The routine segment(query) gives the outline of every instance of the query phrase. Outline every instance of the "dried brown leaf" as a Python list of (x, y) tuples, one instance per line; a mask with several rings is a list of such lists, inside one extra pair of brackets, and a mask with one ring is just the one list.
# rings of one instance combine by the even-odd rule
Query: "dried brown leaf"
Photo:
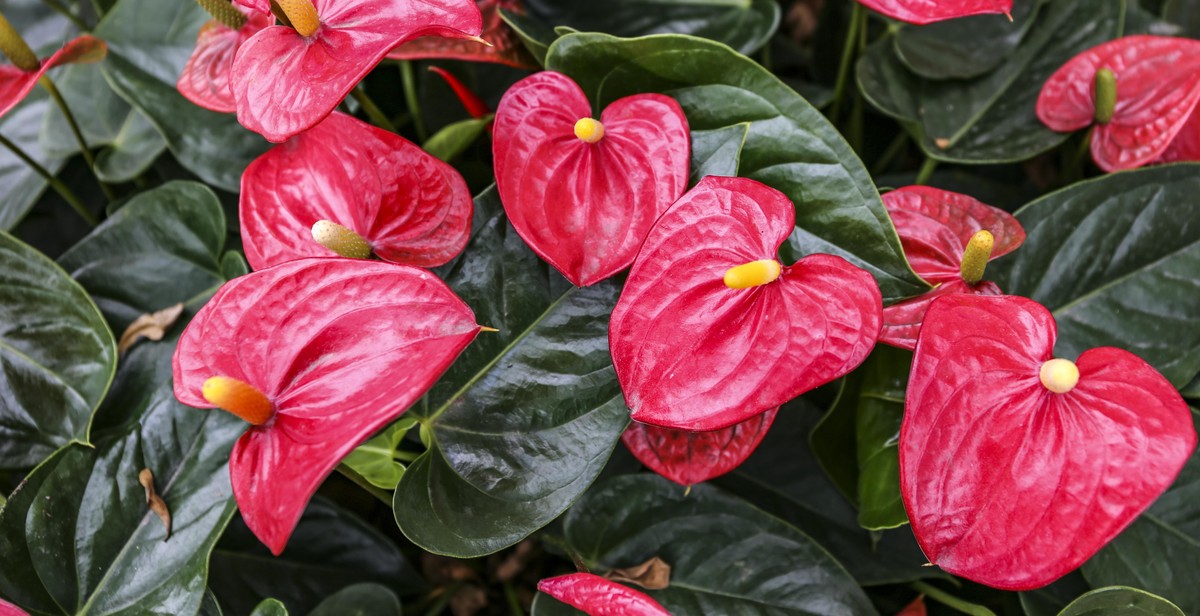
[(121, 336), (118, 343), (118, 349), (121, 354), (126, 351), (142, 338), (157, 341), (162, 339), (167, 331), (182, 314), (184, 307), (183, 303), (179, 303), (153, 313), (143, 314), (127, 327)]
[(144, 487), (146, 496), (146, 501), (151, 511), (157, 515), (163, 523), (166, 530), (165, 542), (170, 537), (172, 528), (171, 513), (166, 503), (156, 492), (154, 485), (154, 477), (151, 469), (145, 468), (140, 471), (139, 476), (139, 482)]
[(636, 566), (611, 570), (604, 577), (616, 582), (638, 585), (648, 590), (657, 590), (667, 588), (669, 584), (671, 567), (657, 555), (649, 560)]

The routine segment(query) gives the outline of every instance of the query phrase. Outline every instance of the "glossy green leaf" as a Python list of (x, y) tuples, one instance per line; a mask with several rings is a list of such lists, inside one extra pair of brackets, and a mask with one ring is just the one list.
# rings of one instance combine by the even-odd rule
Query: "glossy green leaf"
[(115, 331), (120, 332), (139, 316), (182, 302), (194, 310), (225, 281), (219, 260), (225, 239), (225, 218), (218, 199), (208, 187), (194, 182), (172, 182), (155, 189), (138, 194), (83, 240), (59, 258), (58, 263), (91, 294)]
[(223, 616), (223, 612), (217, 600), (210, 589), (206, 589), (199, 609), (198, 616)]
[(394, 490), (405, 470), (405, 466), (395, 458), (401, 442), (407, 432), (418, 423), (413, 417), (401, 417), (401, 419), (389, 426), (379, 434), (360, 445), (341, 462), (348, 466), (373, 485), (386, 490)]
[(1182, 27), (1180, 35), (1195, 38), (1200, 38), (1200, 0), (1166, 0), (1163, 7), (1163, 18), (1167, 21)]
[(1069, 136), (1048, 130), (1036, 117), (1035, 104), (1043, 83), (1054, 71), (1079, 52), (1121, 35), (1126, 0), (1059, 0), (1046, 5), (1019, 46), (1002, 65), (983, 76), (967, 81), (931, 81), (911, 73), (895, 54), (891, 42), (884, 40), (873, 45), (857, 65), (857, 78), (861, 92), (880, 110), (909, 124), (925, 154), (937, 160), (974, 164), (1022, 161), (1059, 144)]
[(112, 183), (119, 183), (131, 181), (145, 171), (148, 167), (166, 149), (166, 142), (151, 122), (141, 113), (135, 110), (128, 114), (124, 123), (109, 146), (101, 150), (96, 157), (96, 173), (101, 180)]
[(70, 441), (88, 442), (91, 418), (111, 384), (116, 365), (115, 338), (87, 293), (51, 260), (7, 234), (0, 231), (0, 468), (29, 468)]
[(422, 146), (428, 153), (443, 161), (450, 162), (468, 148), (484, 133), (486, 128), (492, 121), (492, 116), (488, 115), (478, 119), (472, 118), (452, 123), (444, 127), (428, 139)]
[(1057, 356), (1073, 358), (1088, 348), (1111, 345), (1131, 351), (1150, 363), (1178, 387), (1185, 385), (1200, 371), (1200, 204), (1194, 196), (1200, 192), (1200, 164), (1181, 164), (1123, 172), (1080, 183), (1042, 197), (1021, 209), (1016, 215), (1028, 234), (1023, 247), (993, 264), (987, 275), (1007, 293), (1029, 297), (1050, 308), (1058, 324)]
[[(108, 427), (96, 430), (95, 448), (71, 443), (36, 469), (0, 515), (0, 553), (7, 555), (0, 574), (0, 592), (35, 614), (67, 614), (196, 613), (204, 599), (209, 553), (235, 509), (226, 465), (233, 441), (244, 431), (245, 424), (225, 413), (200, 411), (182, 406), (173, 398), (169, 363), (173, 341), (136, 346), (125, 358), (111, 397), (124, 403), (108, 403), (99, 411), (97, 423)], [(160, 519), (148, 509), (138, 473), (147, 468), (153, 472), (157, 491), (170, 508), (173, 524), (169, 539)]]
[(493, 188), (476, 198), (476, 210), (496, 213), (478, 229), (464, 253), (446, 278), (450, 285), (475, 312), (478, 322), (501, 331), (480, 333), (426, 397), (426, 405), (408, 411), (420, 419), (431, 442), (430, 450), (409, 466), (396, 489), (395, 512), (398, 525), (409, 539), (428, 551), (461, 557), (485, 555), (515, 544), (565, 511), (598, 476), (629, 420), (608, 350), (607, 323), (621, 286), (612, 280), (577, 290), (532, 253), (507, 222)]
[(401, 606), (397, 597), (387, 588), (377, 584), (365, 583), (347, 587), (325, 599), (313, 611), (309, 612), (309, 616), (401, 616)]
[[(1141, 516), (1115, 539), (1082, 566), (1083, 575), (1093, 587), (1130, 584), (1160, 596), (1178, 606), (1187, 614), (1200, 613), (1200, 453), (1194, 453), (1170, 488)], [(1200, 429), (1200, 414), (1193, 408), (1193, 418)]]
[(862, 373), (853, 372), (837, 382), (837, 395), (830, 407), (814, 426), (807, 440), (815, 460), (840, 494), (857, 508), (858, 504), (858, 481), (859, 477), (856, 433), (858, 390), (861, 383)]
[(1056, 616), (1070, 603), (1076, 598), (1090, 590), (1089, 586), (1081, 573), (1077, 570), (1047, 586), (1029, 591), (1019, 592), (1020, 603), (1025, 616)]
[(256, 605), (249, 616), (288, 616), (289, 612), (283, 603), (273, 598), (268, 598)]
[(696, 130), (691, 133), (691, 152), (689, 185), (693, 185), (707, 175), (723, 176), (737, 176), (740, 159), (751, 123), (745, 122), (710, 130)]
[(1153, 594), (1138, 589), (1121, 586), (1112, 586), (1091, 591), (1081, 596), (1062, 611), (1059, 616), (1184, 616), (1184, 612), (1170, 602)]
[(245, 259), (244, 255), (238, 251), (230, 250), (222, 256), (220, 264), (222, 276), (227, 280), (231, 280), (237, 277), (248, 274), (250, 270), (249, 266)]
[[(84, 137), (93, 149), (112, 143), (132, 109), (108, 87), (97, 64), (72, 64), (52, 72), (52, 79), (66, 101)], [(79, 145), (58, 105), (51, 105), (41, 120), (41, 143), (43, 150), (52, 155), (65, 157), (79, 153)]]
[(514, 31), (526, 48), (538, 63), (544, 65), (547, 51), (549, 46), (558, 36), (550, 26), (524, 14), (500, 8), (500, 14), (506, 25)]
[[(565, 537), (590, 567), (601, 570), (638, 565), (656, 555), (671, 565), (670, 586), (663, 590), (645, 591), (676, 616), (747, 613), (838, 615), (856, 616), (877, 613), (863, 591), (832, 556), (803, 532), (737, 497), (702, 483), (689, 492), (657, 475), (643, 474), (617, 477), (590, 491), (566, 516), (564, 526)], [(533, 614), (542, 614), (543, 604), (557, 602), (540, 600)]]
[[(7, 147), (0, 143), (0, 194), (5, 195), (0, 201), (0, 230), (11, 230), (22, 220), (47, 187), (46, 181), (27, 164)], [(0, 135), (14, 144), (51, 173), (56, 174), (65, 165), (65, 159), (49, 156), (41, 150), (39, 135), (39, 120), (50, 107), (48, 98), (43, 92), (35, 91), (21, 104), (0, 118)]]
[(1186, 398), (1194, 400), (1196, 399), (1200, 399), (1200, 374), (1197, 377), (1193, 378), (1191, 382), (1180, 390), (1181, 394)]
[(282, 555), (275, 558), (238, 519), (229, 528), (213, 553), (210, 586), (229, 614), (246, 614), (265, 598), (274, 598), (285, 604), (292, 614), (306, 614), (324, 599), (342, 589), (360, 582), (368, 581), (386, 585), (397, 593), (416, 593), (424, 590), (424, 582), (393, 543), (357, 516), (318, 495), (311, 502)]
[(910, 352), (881, 344), (859, 370), (863, 372), (857, 395), (856, 413), (857, 455), (859, 470), (858, 490), (859, 524), (870, 530), (883, 530), (907, 524), (908, 520), (899, 489), (899, 467), (898, 448), (899, 434), (904, 412), (904, 399), (912, 356)]
[(632, 37), (656, 34), (687, 34), (721, 42), (746, 55), (762, 47), (778, 27), (780, 19), (780, 6), (772, 0), (609, 0), (605, 2), (565, 2), (549, 0), (526, 0), (524, 4), (528, 15), (552, 26), (568, 26), (577, 31), (600, 32), (625, 37)]
[(1003, 15), (990, 14), (973, 16), (939, 22), (923, 26), (905, 25), (900, 28), (893, 39), (894, 51), (902, 63), (917, 76), (935, 80), (975, 78), (990, 72), (1005, 62), (1022, 41), (1037, 17), (1037, 10), (1046, 0), (1021, 0), (1013, 4), (1011, 21)]
[(910, 271), (889, 218), (865, 167), (836, 130), (820, 112), (760, 65), (719, 43), (682, 35), (662, 35), (624, 40), (601, 34), (574, 34), (560, 38), (550, 47), (546, 68), (564, 72), (579, 82), (595, 106), (603, 107), (620, 97), (641, 92), (661, 92), (672, 96), (682, 105), (692, 131), (710, 131), (745, 123), (750, 123), (739, 164), (739, 174), (762, 182), (784, 192), (797, 205), (796, 231), (784, 246), (784, 259), (793, 260), (810, 253), (834, 253), (871, 272), (879, 282), (885, 303), (916, 294), (929, 288)]

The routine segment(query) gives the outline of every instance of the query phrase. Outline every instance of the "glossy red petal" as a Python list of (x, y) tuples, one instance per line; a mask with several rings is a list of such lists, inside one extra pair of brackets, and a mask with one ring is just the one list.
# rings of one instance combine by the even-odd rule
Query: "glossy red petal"
[(1176, 135), (1157, 162), (1165, 163), (1187, 161), (1200, 161), (1200, 105), (1197, 105), (1189, 119)]
[(275, 406), (275, 415), (263, 425), (251, 427), (236, 445), (229, 463), (234, 493), (246, 525), (276, 554), (281, 552), (312, 494), (330, 471), (354, 447), (395, 418), (422, 395), (480, 331), (472, 312), (443, 282), (426, 270), (374, 261), (331, 258), (298, 260), (241, 277), (226, 284), (187, 326), (174, 356), (175, 397), (192, 407), (211, 408), (200, 392), (206, 379), (219, 374), (246, 381), (265, 393)]
[(359, 82), (396, 44), (424, 35), (459, 37), (478, 36), (481, 28), (480, 13), (471, 0), (423, 0), (419, 2), (398, 2), (394, 0), (315, 0), (321, 25), (311, 37), (303, 37), (291, 28), (279, 25), (265, 28), (244, 43), (235, 55), (232, 82), (239, 123), (274, 142), (280, 142), (317, 124), (332, 111)]
[(1182, 38), (1138, 35), (1120, 38), (1097, 46), (1078, 55), (1055, 72), (1044, 85), (1037, 103), (1037, 115), (1051, 130), (1074, 131), (1092, 124), (1094, 115), (1094, 80), (1097, 69), (1108, 68), (1115, 73), (1117, 86), (1117, 98), (1112, 122), (1095, 126), (1090, 149), (1097, 165), (1106, 171), (1134, 168), (1155, 160), (1162, 154), (1191, 115), (1200, 99), (1200, 41)]
[(705, 432), (696, 432), (675, 430), (634, 422), (628, 427), (622, 436), (623, 443), (640, 462), (663, 477), (685, 486), (690, 486), (722, 475), (736, 468), (754, 451), (765, 436), (777, 413), (777, 407), (727, 428)]
[(915, 350), (921, 325), (932, 302), (942, 296), (956, 294), (1001, 295), (1002, 291), (994, 282), (982, 281), (976, 285), (970, 285), (960, 279), (943, 283), (936, 288), (921, 295), (883, 308), (883, 325), (878, 341), (893, 346), (910, 350)]
[(475, 0), (481, 12), (483, 27), (481, 37), (491, 46), (469, 39), (453, 39), (434, 37), (422, 37), (400, 45), (387, 54), (387, 58), (395, 60), (447, 59), (480, 62), (492, 62), (530, 70), (540, 68), (529, 54), (517, 35), (501, 18), (500, 9), (521, 12), (521, 2), (514, 0)]
[(1013, 0), (858, 0), (861, 4), (888, 17), (914, 24), (925, 24), (972, 15), (987, 14), (1006, 14), (1011, 12)]
[(634, 95), (614, 102), (601, 115), (605, 136), (594, 144), (575, 137), (574, 126), (579, 119), (593, 116), (584, 93), (568, 76), (552, 72), (541, 72), (521, 80), (506, 92), (499, 105), (494, 126), (494, 160), (497, 189), (514, 228), (533, 250), (577, 286), (589, 286), (628, 267), (654, 222), (687, 188), (690, 141), (686, 118), (675, 100), (659, 94)]
[(778, 248), (794, 228), (794, 207), (785, 195), (754, 180), (709, 176), (680, 199), (654, 226), (635, 262), (610, 322), (610, 345), (616, 371), (634, 420), (663, 427), (696, 431), (715, 430), (739, 423), (849, 372), (863, 361), (873, 347), (881, 325), (881, 296), (870, 274), (833, 255), (811, 255), (786, 268), (775, 282), (747, 289), (729, 289), (722, 280), (727, 269), (752, 261), (777, 258)]
[(29, 616), (29, 614), (19, 607), (0, 598), (0, 616)]
[(472, 117), (478, 119), (493, 112), (484, 101), (452, 73), (436, 66), (430, 66), (429, 70), (439, 76), (452, 90), (463, 106)]
[(1027, 298), (954, 295), (938, 299), (929, 309), (913, 361), (900, 440), (901, 490), (914, 533), (929, 560), (951, 573), (1001, 589), (1024, 590), (1040, 587), (1076, 568), (1128, 525), (1169, 486), (1195, 447), (1196, 436), (1188, 407), (1170, 383), (1141, 359), (1123, 350), (1108, 347), (1088, 350), (1076, 362), (1081, 377), (1074, 389), (1064, 394), (1053, 394), (1040, 383), (1040, 365), (1051, 358), (1057, 328), (1047, 309)]
[(960, 268), (964, 250), (971, 237), (980, 230), (992, 232), (994, 243), (991, 259), (995, 259), (1016, 249), (1025, 239), (1024, 229), (1011, 214), (983, 203), (967, 195), (924, 186), (908, 186), (883, 194), (883, 200), (900, 238), (905, 255), (914, 271), (924, 279), (932, 284), (961, 280)]
[(263, 14), (271, 15), (270, 4), (270, 0), (231, 0), (234, 5), (239, 5), (244, 8)]
[(108, 49), (104, 42), (89, 35), (82, 35), (70, 41), (48, 58), (42, 60), (38, 70), (27, 72), (11, 64), (0, 65), (0, 116), (2, 116), (23, 100), (36, 85), (39, 79), (50, 69), (63, 64), (96, 62), (103, 59)]
[(241, 233), (247, 260), (255, 270), (302, 257), (335, 255), (312, 239), (311, 228), (318, 220), (329, 220), (355, 231), (370, 243), (375, 254), (386, 261), (429, 268), (446, 263), (461, 251), (469, 239), (473, 202), (468, 187), (456, 170), (403, 138), (341, 113), (332, 113), (324, 122), (263, 154), (249, 165), (242, 178), (240, 198)]
[(538, 590), (591, 616), (671, 616), (669, 612), (656, 601), (644, 593), (594, 574), (584, 573), (577, 573), (541, 580), (538, 584)]
[(242, 28), (234, 30), (215, 20), (208, 21), (200, 30), (195, 48), (177, 82), (177, 88), (183, 96), (198, 106), (221, 113), (232, 113), (237, 109), (230, 83), (233, 62), (237, 49), (254, 34), (273, 23), (273, 17), (252, 11), (245, 11), (248, 19)]

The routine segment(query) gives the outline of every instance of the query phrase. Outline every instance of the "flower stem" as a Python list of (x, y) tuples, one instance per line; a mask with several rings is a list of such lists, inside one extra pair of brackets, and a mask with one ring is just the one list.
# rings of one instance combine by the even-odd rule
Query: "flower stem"
[(66, 101), (51, 79), (47, 76), (42, 76), (39, 82), (50, 95), (63, 114), (80, 147), (82, 153), (88, 166), (109, 203), (115, 200), (115, 195), (109, 185), (101, 180), (96, 173), (96, 165), (95, 158), (88, 145)]
[(896, 158), (903, 152), (908, 140), (908, 133), (904, 130), (900, 130), (895, 138), (882, 154), (871, 171), (871, 175), (880, 175), (886, 172)]
[(90, 213), (79, 198), (65, 184), (32, 158), (17, 145), (0, 134), (0, 144), (11, 151), (40, 176), (92, 227), (98, 226), (99, 222), (94, 215)]
[(836, 123), (839, 117), (849, 75), (854, 58), (856, 49), (859, 44), (858, 30), (866, 26), (867, 14), (861, 4), (854, 2), (844, 44), (834, 90), (834, 95), (830, 117), (831, 122)]
[(43, 4), (55, 11), (61, 14), (73, 23), (77, 27), (81, 30), (88, 31), (91, 29), (81, 18), (73, 13), (64, 5), (57, 0), (42, 0)]
[(418, 142), (423, 143), (427, 140), (428, 136), (415, 85), (414, 69), (411, 61), (401, 61), (400, 67), (406, 103), (413, 120)]
[(971, 616), (997, 616), (994, 612), (983, 606), (965, 601), (929, 584), (919, 581), (909, 584), (912, 588), (924, 594), (931, 599), (958, 611)]
[(397, 128), (394, 125), (372, 99), (367, 94), (361, 83), (359, 86), (351, 90), (352, 96), (360, 105), (367, 114), (373, 124), (382, 129), (395, 133)]
[(346, 477), (382, 502), (390, 508), (393, 504), (392, 494), (375, 486), (369, 482), (361, 475), (345, 464), (340, 464), (335, 468), (339, 473)]
[(926, 157), (922, 165), (914, 182), (917, 185), (924, 185), (928, 183), (939, 164), (937, 160), (929, 157)]

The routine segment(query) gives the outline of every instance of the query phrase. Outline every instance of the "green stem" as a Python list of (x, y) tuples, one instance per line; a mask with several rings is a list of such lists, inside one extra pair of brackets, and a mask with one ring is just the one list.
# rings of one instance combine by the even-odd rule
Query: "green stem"
[(919, 581), (909, 584), (912, 588), (924, 594), (931, 599), (958, 611), (973, 616), (997, 616), (994, 612), (983, 606), (965, 601), (929, 584)]
[(107, 200), (111, 203), (116, 198), (110, 186), (101, 180), (96, 173), (96, 165), (95, 158), (88, 145), (66, 101), (51, 79), (47, 76), (42, 76), (39, 82), (50, 95), (63, 114), (74, 136), (78, 143), (89, 168), (99, 184)]
[(579, 572), (590, 573), (590, 569), (585, 562), (580, 554), (563, 538), (553, 535), (543, 535), (542, 539), (548, 543), (562, 549), (572, 561)]
[(898, 132), (896, 137), (885, 150), (871, 170), (872, 176), (881, 175), (890, 167), (895, 158), (903, 152), (908, 141), (908, 133), (903, 129)]
[(412, 118), (419, 143), (423, 143), (427, 140), (428, 136), (415, 85), (415, 78), (413, 66), (411, 61), (401, 61), (400, 66), (401, 74), (407, 107)]
[(395, 450), (392, 455), (393, 459), (403, 462), (410, 462), (414, 461), (421, 456), (424, 452), (414, 452), (402, 450)]
[(81, 18), (70, 11), (67, 7), (63, 5), (57, 0), (42, 0), (44, 4), (53, 10), (61, 14), (69, 20), (82, 31), (88, 31), (92, 28), (86, 24)]
[(393, 504), (392, 494), (373, 485), (351, 468), (344, 464), (340, 464), (335, 468), (339, 473), (346, 477), (385, 504), (391, 508)]
[(1083, 178), (1086, 170), (1086, 159), (1090, 152), (1090, 147), (1094, 131), (1094, 125), (1084, 134), (1078, 146), (1072, 155), (1064, 170), (1065, 174), (1063, 185), (1068, 184)]
[(861, 4), (854, 2), (843, 48), (834, 90), (834, 96), (830, 119), (835, 125), (839, 116), (849, 75), (855, 54), (855, 50), (859, 43), (858, 33), (860, 28), (865, 26), (867, 14)]
[(17, 145), (0, 134), (0, 143), (12, 152), (31, 168), (49, 184), (87, 223), (93, 227), (97, 226), (99, 222), (95, 216), (90, 213), (79, 198), (61, 181), (26, 153)]
[(937, 160), (929, 157), (926, 157), (920, 169), (914, 182), (914, 184), (921, 185), (927, 184), (939, 164)]
[(361, 84), (359, 86), (351, 90), (351, 94), (364, 110), (367, 114), (373, 124), (382, 129), (395, 133), (397, 128), (394, 125), (372, 99), (367, 94)]
[(509, 611), (512, 616), (526, 616), (521, 606), (520, 600), (511, 581), (504, 582), (504, 592)]

